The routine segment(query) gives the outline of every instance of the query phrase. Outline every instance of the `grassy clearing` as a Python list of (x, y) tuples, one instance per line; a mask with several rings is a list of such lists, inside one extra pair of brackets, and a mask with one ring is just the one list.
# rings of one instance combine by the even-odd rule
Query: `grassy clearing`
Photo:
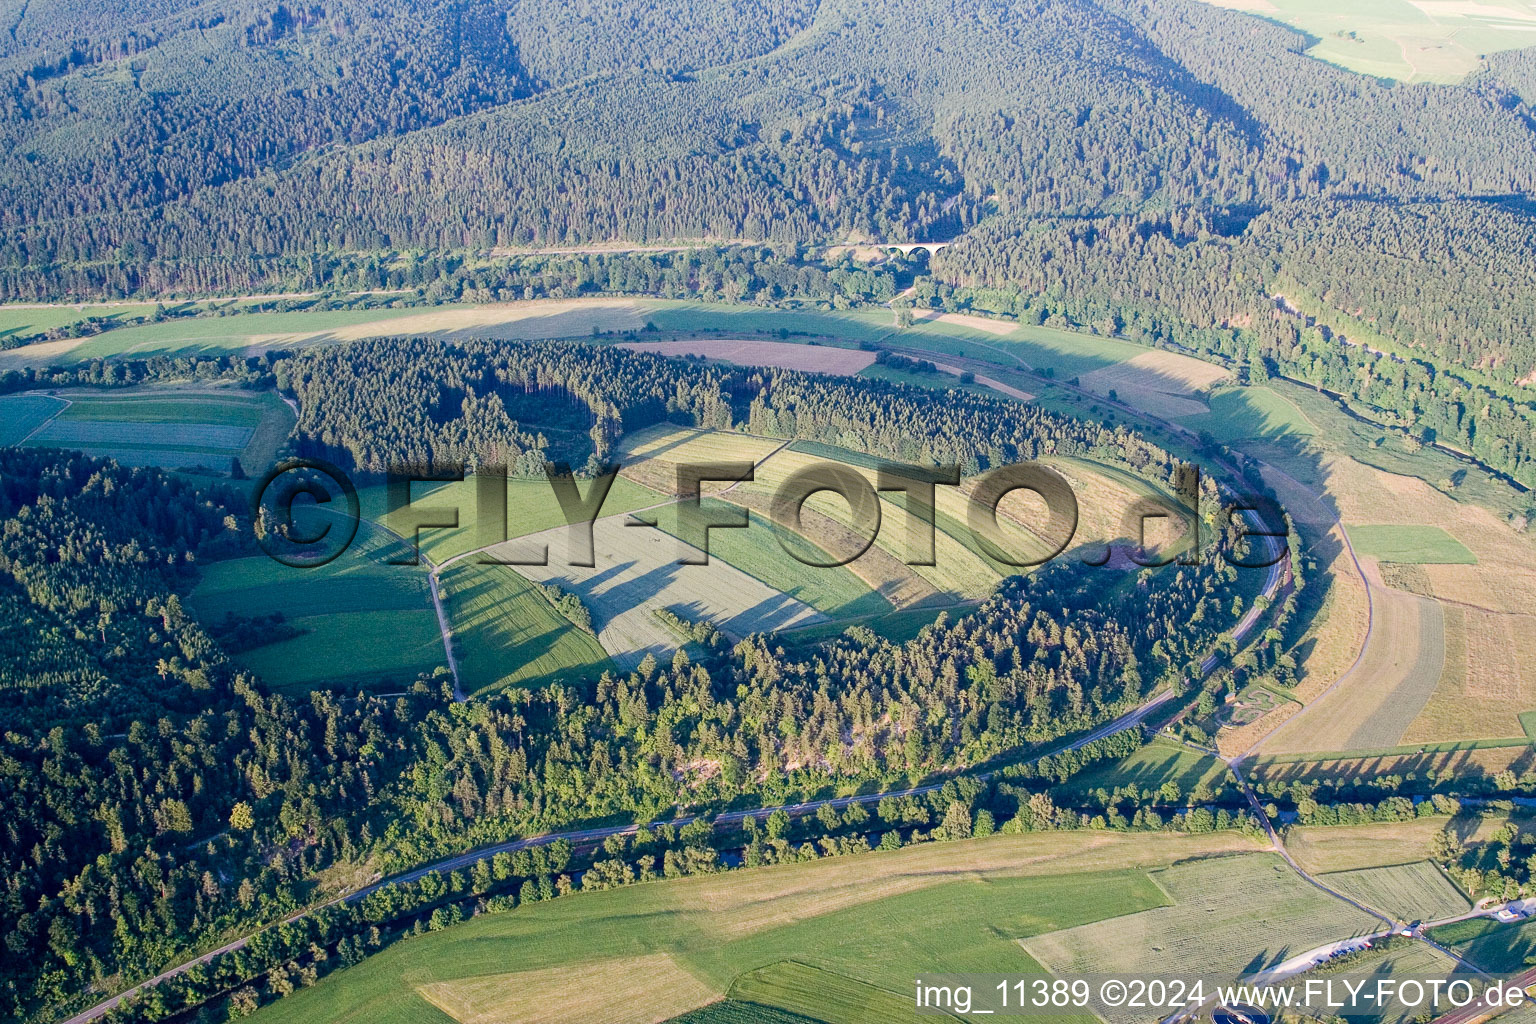
[[(709, 538), (709, 556), (736, 568), (773, 588), (835, 619), (845, 619), (881, 615), (892, 610), (890, 603), (845, 567), (818, 567), (805, 565), (786, 552), (776, 537), (773, 526), (767, 516), (749, 512), (749, 526), (745, 529), (711, 530)], [(648, 512), (663, 532), (675, 537), (679, 535), (679, 506), (671, 505)]]
[(1460, 542), (1440, 527), (1425, 525), (1354, 525), (1348, 527), (1351, 542), (1358, 554), (1387, 562), (1415, 564), (1476, 564), (1477, 557)]
[(206, 564), (188, 604), (203, 622), (215, 626), (231, 613), (238, 617), (260, 618), (280, 613), (298, 634), (234, 654), (235, 660), (282, 691), (301, 692), (316, 688), (400, 689), (422, 674), (446, 667), (445, 654), (424, 571), (414, 567), (383, 564), (398, 551), (397, 547), (362, 532), (353, 547), (323, 568), (300, 569), (284, 566), (262, 554)]
[(532, 583), (509, 567), (464, 561), (444, 570), (440, 577), (441, 594), (453, 633), (462, 686), (468, 694), (483, 694), (515, 686), (541, 686), (557, 680), (571, 682), (582, 677), (595, 677), (613, 666), (595, 637), (577, 628), (557, 612)]
[[(481, 547), (478, 481), (472, 475), (463, 481), (412, 484), (411, 510), (388, 511), (387, 484), (360, 489), (359, 498), (363, 516), (395, 532), (408, 536), (412, 510), (419, 512), (428, 509), (457, 510), (459, 526), (446, 528), (423, 528), (419, 534), (422, 554), (436, 564)], [(506, 538), (512, 539), (560, 527), (566, 522), (558, 500), (546, 479), (507, 479)], [(612, 516), (657, 503), (664, 497), (622, 476), (614, 480), (598, 515)], [(568, 555), (562, 542), (551, 545), (551, 559), (563, 559)], [(582, 495), (590, 494), (590, 481), (578, 480)], [(502, 535), (498, 530), (494, 535), (498, 540)]]
[(0, 447), (13, 446), (21, 443), (67, 406), (63, 401), (46, 395), (12, 395), (0, 398)]
[[(1039, 969), (1016, 939), (1162, 905), (1168, 901), (1145, 871), (1187, 857), (1254, 848), (1242, 837), (1063, 833), (985, 839), (640, 885), (522, 907), (507, 915), (489, 915), (399, 944), (257, 1013), (257, 1024), (414, 1024), (448, 1019), (419, 994), (422, 987), (505, 975), (510, 964), (522, 972), (576, 973), (591, 966), (663, 955), (706, 989), (727, 993), (742, 976), (789, 960), (907, 1000), (918, 972), (1031, 973)], [(661, 1006), (670, 999), (665, 971), (630, 1000), (638, 1008)], [(782, 1018), (768, 1017), (761, 1024), (782, 1024)], [(565, 1019), (602, 1019), (573, 1014)]]
[(1323, 875), (1320, 879), (1333, 888), (1369, 906), (1405, 920), (1434, 920), (1458, 915), (1471, 909), (1471, 901), (1432, 863), (1425, 860), (1412, 863), (1360, 869)]
[(1173, 782), (1186, 797), (1202, 785), (1217, 795), (1231, 783), (1227, 767), (1218, 759), (1173, 742), (1159, 738), (1119, 761), (1094, 767), (1070, 779), (1060, 791), (1069, 796), (1080, 796), (1100, 787), (1108, 790), (1134, 783), (1145, 792), (1154, 791), (1166, 783)]
[(1519, 972), (1526, 966), (1527, 959), (1536, 955), (1536, 922), (1504, 924), (1485, 918), (1454, 923), (1433, 930), (1432, 937), (1491, 973)]
[(1026, 939), (1025, 949), (1054, 973), (1253, 972), (1329, 941), (1376, 930), (1377, 920), (1323, 893), (1303, 881), (1276, 855), (1255, 853), (1247, 856), (1179, 864), (1150, 874), (1166, 893), (1172, 905)]
[(1208, 432), (1218, 440), (1229, 443), (1255, 438), (1275, 438), (1315, 434), (1317, 429), (1297, 406), (1268, 386), (1220, 388), (1208, 397), (1209, 412), (1183, 417), (1180, 421), (1192, 430)]

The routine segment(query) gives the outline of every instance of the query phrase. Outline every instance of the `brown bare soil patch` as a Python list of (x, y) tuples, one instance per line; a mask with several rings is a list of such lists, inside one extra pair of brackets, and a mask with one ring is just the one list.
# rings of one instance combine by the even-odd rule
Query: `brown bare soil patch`
[(423, 998), (462, 1024), (564, 1024), (571, 1021), (602, 1021), (606, 1024), (656, 1024), (720, 999), (723, 995), (700, 981), (665, 954), (604, 960), (587, 964), (428, 983), (415, 989)]

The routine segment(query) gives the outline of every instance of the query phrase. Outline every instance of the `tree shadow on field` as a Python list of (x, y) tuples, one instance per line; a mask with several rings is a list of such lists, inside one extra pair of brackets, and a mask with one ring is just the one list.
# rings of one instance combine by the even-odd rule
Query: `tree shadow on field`
[(738, 612), (726, 620), (723, 627), (729, 632), (742, 636), (760, 632), (771, 632), (781, 628), (803, 613), (809, 606), (787, 594), (776, 594), (743, 611)]

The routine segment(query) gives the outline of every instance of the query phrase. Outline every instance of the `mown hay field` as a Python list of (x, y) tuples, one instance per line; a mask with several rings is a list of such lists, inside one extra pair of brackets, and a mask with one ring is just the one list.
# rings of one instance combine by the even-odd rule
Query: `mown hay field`
[(1163, 350), (1143, 350), (1129, 359), (1082, 375), (1080, 381), (1081, 387), (1107, 397), (1113, 392), (1116, 399), (1134, 408), (1160, 418), (1176, 418), (1202, 415), (1210, 410), (1200, 396), (1216, 385), (1232, 378), (1230, 371), (1199, 359)]
[(1440, 602), (1384, 587), (1374, 566), (1367, 565), (1365, 570), (1373, 585), (1373, 620), (1371, 634), (1359, 664), (1344, 683), (1289, 720), (1263, 743), (1266, 754), (1362, 751), (1391, 748), (1400, 744), (1442, 682), (1446, 664), (1445, 616)]
[[(599, 644), (623, 667), (633, 666), (648, 654), (669, 659), (678, 646), (678, 638), (657, 619), (654, 611), (665, 608), (691, 621), (709, 620), (734, 637), (825, 622), (826, 617), (806, 603), (777, 590), (718, 558), (707, 564), (681, 564), (681, 559), (703, 555), (655, 527), (626, 525), (630, 516), (616, 516), (598, 520), (594, 527), (594, 567), (573, 566), (553, 556), (547, 566), (517, 566), (508, 568), (537, 583), (552, 583), (577, 596), (592, 614)], [(530, 543), (557, 546), (566, 530), (562, 528), (515, 541), (491, 553), (525, 551)], [(461, 561), (447, 571), (453, 572), (470, 563)]]
[[(1308, 55), (1377, 78), (1416, 82), (1456, 83), (1483, 64), (1486, 54), (1527, 46), (1531, 32), (1536, 29), (1536, 6), (1525, 0), (1421, 0), (1411, 3), (1318, 4), (1312, 0), (1206, 0), (1216, 5), (1249, 12), (1296, 27), (1312, 37)], [(1310, 312), (1313, 306), (1296, 298), (1288, 287), (1287, 295)], [(1358, 337), (1355, 330), (1344, 331), (1351, 338)]]
[(1432, 937), (1490, 973), (1513, 973), (1522, 971), (1526, 967), (1528, 958), (1536, 955), (1536, 922), (1528, 921), (1522, 924), (1502, 924), (1487, 918), (1483, 918), (1454, 923), (1433, 930)]
[(640, 330), (646, 322), (642, 307), (633, 300), (605, 299), (547, 300), (485, 304), (453, 303), (440, 306), (280, 312), (246, 312), (119, 327), (92, 337), (29, 344), (0, 353), (0, 371), (122, 357), (216, 355), (334, 343), (368, 337), (431, 335), (449, 337), (497, 337), (518, 339), (589, 338), (594, 331)]
[(480, 976), (474, 978), (423, 984), (415, 989), (420, 996), (461, 1024), (499, 1024), (512, 1020), (520, 1024), (563, 1024), (570, 1021), (602, 1021), (606, 1024), (655, 1024), (718, 999), (720, 994), (693, 977), (665, 953), (598, 962), (575, 968), (563, 967)]
[(290, 409), (273, 393), (221, 388), (142, 387), (112, 391), (74, 389), (57, 393), (62, 406), (46, 421), (35, 424), (24, 441), (28, 445), (76, 449), (95, 456), (113, 458), (128, 465), (148, 465), (175, 468), (202, 466), (221, 472), (231, 469), (237, 459), (248, 476), (260, 476), (274, 463), (278, 449), (295, 422)]
[(1450, 819), (1443, 817), (1428, 817), (1406, 822), (1377, 823), (1349, 826), (1294, 826), (1286, 834), (1287, 849), (1303, 868), (1314, 874), (1337, 873), (1396, 866), (1405, 862), (1427, 860), (1434, 836), (1446, 826)]
[(743, 1002), (727, 999), (706, 1006), (674, 1018), (667, 1024), (821, 1024), (816, 1021), (784, 1010), (755, 1003)]
[(1476, 564), (1477, 558), (1466, 547), (1440, 527), (1420, 524), (1376, 525), (1350, 525), (1349, 534), (1357, 555), (1374, 558), (1380, 561), (1410, 564)]
[(1022, 940), (1025, 950), (1055, 974), (1116, 973), (1250, 973), (1281, 962), (1300, 952), (1334, 940), (1377, 930), (1379, 921), (1310, 886), (1274, 854), (1258, 853), (1240, 857), (1182, 863), (1150, 873), (1169, 899), (1169, 905)]
[(1323, 874), (1319, 880), (1340, 892), (1376, 909), (1405, 921), (1442, 919), (1464, 913), (1471, 909), (1471, 901), (1429, 860), (1409, 863)]
[[(609, 977), (615, 987), (653, 980), (630, 991), (629, 1006), (680, 1013), (673, 991), (682, 983), (704, 1004), (730, 992), (739, 978), (788, 960), (906, 1000), (918, 972), (1033, 973), (1041, 969), (1016, 942), (1019, 938), (1164, 905), (1168, 900), (1146, 871), (1188, 857), (1214, 856), (1255, 849), (1253, 842), (1235, 834), (1199, 836), (1078, 832), (1005, 836), (645, 884), (533, 904), (410, 939), (257, 1012), (255, 1024), (441, 1024), (458, 1019), (424, 996), (423, 988), (441, 1001), (445, 991), (516, 1001), (519, 990), (509, 985), (476, 987), (476, 979), (505, 977), (510, 968), (521, 977), (602, 976), (606, 966), (668, 958), (667, 968)], [(774, 998), (770, 985), (754, 990), (756, 998)], [(520, 1020), (510, 1005), (496, 1020)]]
[[(709, 531), (708, 554), (711, 562), (717, 560), (742, 572), (832, 618), (842, 619), (884, 614), (892, 610), (891, 604), (845, 566), (808, 566), (797, 560), (785, 547), (767, 516), (749, 511), (748, 527), (740, 529), (717, 529)], [(674, 537), (680, 536), (679, 505), (668, 505), (646, 512), (645, 518), (654, 519), (662, 532)], [(799, 551), (806, 542), (799, 537), (792, 540)], [(818, 560), (827, 560), (825, 553), (818, 550)]]

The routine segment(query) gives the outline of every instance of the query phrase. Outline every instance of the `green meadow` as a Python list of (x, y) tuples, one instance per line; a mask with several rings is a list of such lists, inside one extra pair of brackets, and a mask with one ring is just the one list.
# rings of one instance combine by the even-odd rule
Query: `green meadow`
[(423, 568), (385, 563), (404, 551), (397, 543), (365, 529), (347, 551), (326, 566), (310, 569), (287, 567), (262, 554), (205, 564), (188, 601), (191, 608), (205, 624), (216, 629), (227, 615), (257, 619), (281, 613), (286, 628), (299, 632), (235, 653), (235, 661), (284, 692), (303, 692), (313, 688), (395, 690), (409, 686), (419, 674), (446, 668), (446, 657)]
[[(482, 517), (479, 499), (479, 480), (472, 475), (462, 481), (412, 483), (410, 493), (411, 507), (390, 512), (387, 485), (381, 484), (359, 489), (359, 501), (364, 517), (404, 536), (415, 532), (409, 525), (423, 515), (446, 521), (456, 513), (458, 527), (425, 527), (420, 530), (419, 541), (423, 556), (437, 564), (484, 546), (485, 540), (498, 541), (504, 536), (494, 517), (494, 506), (488, 507)], [(506, 479), (505, 539), (517, 538), (564, 525), (567, 521), (552, 486), (546, 479)], [(602, 517), (620, 514), (662, 502), (663, 496), (625, 477), (615, 478), (598, 514)], [(590, 495), (590, 480), (577, 480), (582, 496)], [(482, 535), (482, 527), (492, 532)]]
[(440, 577), (441, 594), (451, 627), (462, 687), (468, 695), (488, 694), (512, 686), (540, 686), (559, 681), (570, 685), (582, 678), (594, 678), (614, 667), (595, 637), (575, 627), (550, 604), (534, 584), (508, 566), (479, 564), (467, 559), (444, 570)]
[(1181, 418), (1180, 422), (1192, 430), (1208, 432), (1219, 441), (1232, 442), (1258, 438), (1275, 438), (1316, 434), (1316, 428), (1298, 407), (1270, 388), (1262, 386), (1220, 388), (1207, 398), (1210, 412)]
[(1134, 784), (1144, 792), (1155, 791), (1166, 783), (1175, 783), (1185, 799), (1202, 784), (1216, 794), (1229, 785), (1230, 777), (1226, 766), (1218, 759), (1175, 742), (1158, 738), (1124, 759), (1091, 767), (1070, 779), (1059, 791), (1066, 799), (1079, 798), (1097, 788), (1109, 790)]
[(295, 421), (290, 408), (274, 393), (228, 389), (146, 387), (115, 390), (69, 389), (50, 396), (23, 394), (0, 399), (1, 442), (80, 450), (89, 455), (116, 459), (124, 464), (182, 468), (201, 466), (220, 472), (230, 470), (237, 458), (247, 476), (258, 476), (273, 464)]
[(1410, 564), (1477, 564), (1476, 556), (1442, 528), (1428, 525), (1354, 525), (1347, 527), (1350, 540), (1357, 553), (1383, 561)]
[[(462, 1019), (519, 1021), (556, 1007), (566, 1020), (602, 1019), (604, 981), (625, 987), (630, 1011), (673, 1005), (683, 984), (698, 1004), (730, 999), (716, 1011), (695, 1010), (680, 1019), (688, 1024), (785, 1024), (796, 1017), (750, 1010), (752, 1003), (830, 1024), (912, 1021), (913, 978), (928, 972), (1044, 973), (1020, 945), (1019, 939), (1169, 905), (1169, 898), (1144, 869), (1186, 855), (1200, 856), (1233, 839), (1153, 836), (1152, 851), (1130, 849), (1129, 840), (1110, 839), (1111, 852), (1090, 852), (1088, 836), (1007, 836), (630, 886), (528, 905), (404, 941), (256, 1014), (257, 1024), (414, 1024)], [(1211, 873), (1252, 860), (1213, 862)], [(1116, 860), (1138, 867), (1105, 868)]]

